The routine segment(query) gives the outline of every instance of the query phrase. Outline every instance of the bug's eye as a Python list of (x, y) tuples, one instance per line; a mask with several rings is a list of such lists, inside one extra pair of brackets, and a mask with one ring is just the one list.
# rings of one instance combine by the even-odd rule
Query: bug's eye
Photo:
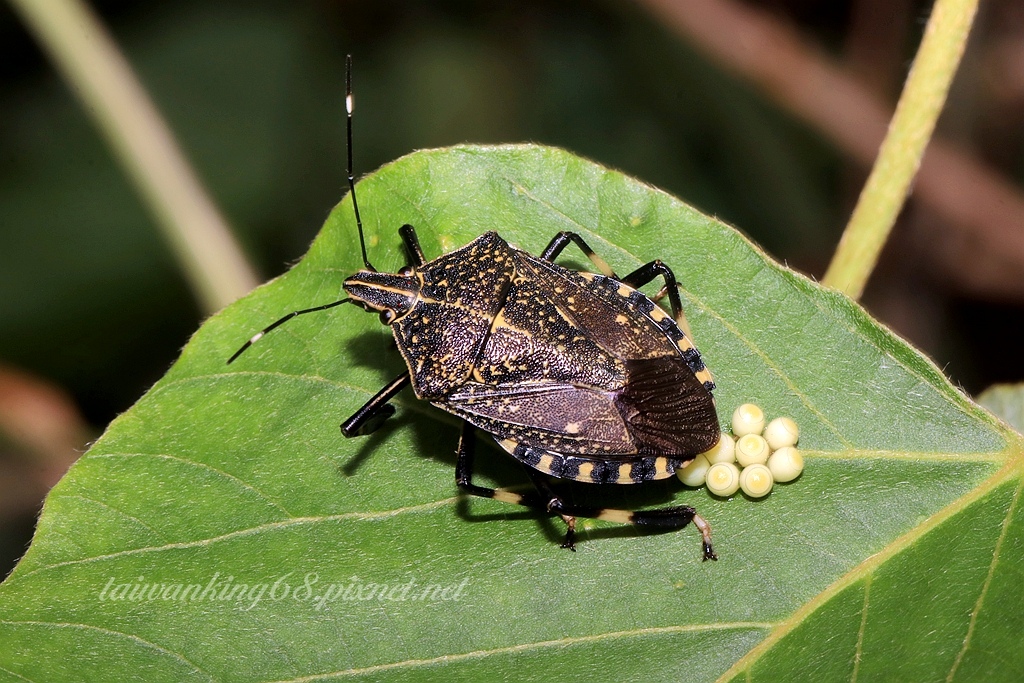
[(393, 310), (388, 309), (384, 309), (379, 313), (380, 321), (385, 325), (390, 325), (394, 321), (397, 316)]
[(414, 273), (414, 269), (410, 266), (404, 266), (398, 271), (398, 275), (406, 277), (410, 276)]

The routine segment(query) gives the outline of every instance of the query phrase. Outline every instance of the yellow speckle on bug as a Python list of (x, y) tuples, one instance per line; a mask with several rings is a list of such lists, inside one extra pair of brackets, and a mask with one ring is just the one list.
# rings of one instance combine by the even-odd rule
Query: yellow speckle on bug
[(692, 487), (698, 487), (704, 485), (706, 478), (706, 474), (711, 465), (706, 456), (702, 454), (697, 455), (695, 459), (676, 471), (677, 476), (684, 485)]
[(804, 464), (802, 456), (796, 448), (791, 446), (787, 446), (777, 450), (769, 457), (767, 465), (776, 480), (780, 482), (788, 482), (797, 478), (803, 470)]
[(763, 437), (757, 434), (748, 434), (739, 438), (736, 444), (736, 459), (740, 466), (745, 467), (755, 464), (765, 464), (768, 460), (770, 452), (768, 444)]
[(735, 462), (735, 442), (733, 438), (730, 434), (723, 432), (718, 443), (711, 449), (703, 454), (710, 464), (715, 464), (719, 462)]
[(761, 434), (765, 426), (765, 418), (764, 413), (761, 408), (754, 404), (747, 403), (741, 405), (734, 410), (732, 421), (732, 432), (736, 437), (740, 437), (750, 434)]
[(770, 421), (764, 431), (764, 437), (767, 442), (773, 451), (789, 446), (795, 446), (799, 438), (799, 429), (795, 422), (789, 417), (779, 417)]
[(739, 483), (744, 493), (753, 498), (760, 498), (766, 495), (771, 491), (773, 484), (773, 476), (768, 467), (762, 464), (753, 464), (744, 468), (740, 474)]
[(706, 481), (707, 487), (710, 492), (716, 495), (725, 497), (733, 495), (739, 488), (740, 471), (738, 467), (731, 463), (718, 463), (711, 466), (707, 472)]

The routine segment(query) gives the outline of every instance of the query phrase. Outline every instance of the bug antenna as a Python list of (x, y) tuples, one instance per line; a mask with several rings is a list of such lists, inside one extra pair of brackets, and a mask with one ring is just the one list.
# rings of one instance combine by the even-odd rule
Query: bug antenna
[(352, 123), (354, 103), (352, 92), (351, 78), (352, 70), (352, 55), (346, 55), (346, 106), (347, 118), (346, 123), (347, 175), (358, 231), (363, 261), (366, 268), (371, 271), (377, 272), (368, 259), (363, 229), (356, 197), (353, 169), (352, 138)]
[(284, 316), (259, 332), (247, 341), (228, 359), (227, 364), (231, 364), (248, 349), (268, 333), (286, 323), (297, 316), (307, 314), (324, 310), (347, 303), (357, 303), (353, 300), (347, 297), (341, 300), (318, 306), (294, 311)]

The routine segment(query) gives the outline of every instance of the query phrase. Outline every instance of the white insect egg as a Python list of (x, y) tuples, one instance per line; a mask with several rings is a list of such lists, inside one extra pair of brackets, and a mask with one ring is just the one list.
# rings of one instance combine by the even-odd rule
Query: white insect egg
[(795, 446), (799, 438), (799, 429), (796, 423), (790, 417), (779, 417), (770, 421), (764, 431), (764, 437), (772, 450), (776, 450), (789, 446)]
[(723, 432), (717, 445), (703, 454), (710, 464), (715, 464), (721, 462), (735, 462), (735, 442), (733, 438), (730, 434)]
[(735, 409), (732, 419), (732, 432), (736, 437), (740, 437), (750, 434), (760, 434), (764, 430), (765, 422), (765, 418), (763, 410), (755, 404), (747, 403), (739, 406)]
[(708, 470), (706, 476), (706, 482), (708, 490), (715, 495), (726, 497), (733, 495), (739, 488), (740, 472), (738, 467), (731, 463), (723, 463), (713, 464)]
[(739, 480), (739, 484), (745, 494), (753, 498), (760, 498), (765, 496), (771, 491), (774, 481), (772, 473), (767, 466), (760, 464), (753, 464), (744, 468), (740, 474)]
[(757, 434), (748, 434), (739, 438), (736, 444), (736, 459), (742, 467), (746, 467), (756, 464), (764, 465), (768, 460), (770, 454), (770, 450), (768, 444), (764, 438)]
[(707, 472), (711, 465), (706, 456), (700, 453), (690, 462), (676, 471), (677, 476), (684, 485), (692, 487), (698, 487), (704, 485)]
[(769, 457), (767, 465), (771, 471), (776, 481), (783, 482), (788, 482), (794, 480), (800, 475), (804, 468), (804, 462), (801, 454), (795, 447), (787, 446), (777, 450)]

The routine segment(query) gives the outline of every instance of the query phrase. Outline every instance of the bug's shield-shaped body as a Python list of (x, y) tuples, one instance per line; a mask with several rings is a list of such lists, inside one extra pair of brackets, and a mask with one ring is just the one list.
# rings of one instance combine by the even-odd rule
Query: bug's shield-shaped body
[(720, 432), (711, 392), (714, 385), (697, 351), (669, 315), (641, 293), (612, 278), (568, 270), (514, 248), (491, 231), (462, 248), (398, 275), (360, 271), (344, 283), (349, 295), (386, 314), (410, 372), (415, 395), (491, 433), (502, 447), (530, 466), (554, 476), (589, 482), (630, 483), (662, 478), (716, 443)]

